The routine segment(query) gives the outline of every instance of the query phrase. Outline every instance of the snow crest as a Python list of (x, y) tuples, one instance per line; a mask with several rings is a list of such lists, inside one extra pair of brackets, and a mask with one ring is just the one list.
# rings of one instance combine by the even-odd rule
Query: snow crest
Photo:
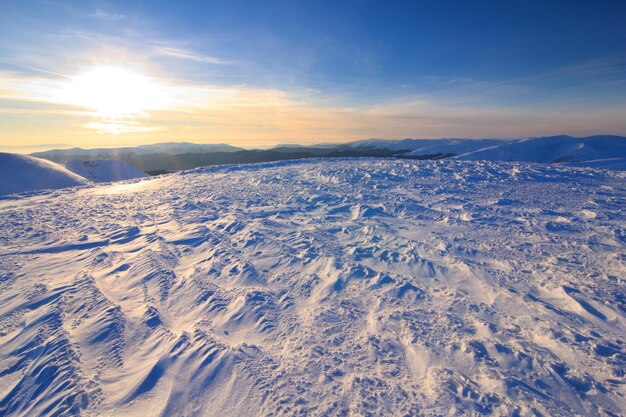
[(618, 415), (626, 408), (624, 379), (626, 331), (625, 248), (626, 175), (619, 172), (531, 164), (454, 161), (358, 160), (283, 162), (257, 165), (214, 167), (127, 184), (105, 185), (39, 198), (0, 201), (0, 399), (0, 415), (232, 416), (325, 415)]

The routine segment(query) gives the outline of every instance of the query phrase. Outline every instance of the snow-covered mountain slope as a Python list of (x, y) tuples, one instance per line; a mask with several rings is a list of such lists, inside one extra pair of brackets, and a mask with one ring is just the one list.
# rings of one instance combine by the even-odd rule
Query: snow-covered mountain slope
[(65, 162), (65, 167), (69, 170), (77, 174), (94, 182), (108, 182), (124, 180), (147, 177), (146, 173), (125, 162), (112, 159), (100, 159), (98, 160), (91, 160), (85, 161), (73, 160)]
[(440, 153), (443, 154), (462, 154), (479, 149), (504, 143), (506, 140), (494, 139), (469, 139), (457, 138), (449, 139), (444, 138), (440, 139), (406, 139), (394, 141), (378, 140), (369, 140), (350, 143), (351, 147), (370, 147), (378, 149), (386, 149), (398, 151), (403, 150), (411, 150), (407, 155), (416, 156), (431, 155)]
[(58, 164), (45, 160), (24, 155), (0, 152), (0, 196), (9, 194), (46, 189), (55, 189), (89, 184), (90, 181), (68, 170), (64, 167)]
[(612, 158), (626, 158), (626, 138), (615, 136), (595, 136), (584, 138), (575, 138), (568, 136), (555, 136), (553, 137), (531, 138), (512, 141), (481, 149), (458, 156), (457, 158), (467, 160), (515, 161), (534, 162), (574, 162), (591, 161)]
[(60, 192), (55, 195), (0, 201), (0, 381), (0, 416), (68, 415), (171, 416), (485, 415), (616, 416), (626, 410), (626, 289), (623, 280), (626, 275), (626, 173), (535, 164), (461, 161), (358, 160), (288, 162), (206, 168), (151, 179)]
[(440, 154), (446, 155), (454, 154), (457, 159), (472, 160), (507, 161), (552, 163), (553, 162), (566, 163), (573, 166), (584, 166), (601, 168), (624, 169), (623, 161), (626, 160), (626, 137), (605, 135), (579, 138), (563, 135), (557, 136), (517, 139), (409, 139), (392, 141), (378, 140), (370, 140), (351, 143), (351, 148), (370, 147), (378, 149), (401, 150), (411, 150), (404, 155), (410, 157)]

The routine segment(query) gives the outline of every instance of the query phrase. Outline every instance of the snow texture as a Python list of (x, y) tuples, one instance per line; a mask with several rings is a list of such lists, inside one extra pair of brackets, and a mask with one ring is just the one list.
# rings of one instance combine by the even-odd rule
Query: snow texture
[(29, 156), (7, 153), (0, 153), (0, 196), (16, 193), (20, 193), (45, 189), (54, 189), (91, 184), (88, 180), (71, 172), (61, 165), (45, 160)]
[(99, 183), (141, 178), (149, 176), (146, 173), (125, 162), (112, 159), (100, 159), (96, 160), (89, 160), (85, 161), (73, 160), (65, 162), (65, 167), (76, 174), (95, 182)]
[(626, 410), (626, 291), (623, 281), (626, 271), (626, 175), (621, 172), (524, 163), (358, 159), (334, 159), (205, 168), (149, 179), (0, 200), (0, 398), (0, 416), (76, 415), (147, 416), (236, 416), (421, 415), (618, 416)]

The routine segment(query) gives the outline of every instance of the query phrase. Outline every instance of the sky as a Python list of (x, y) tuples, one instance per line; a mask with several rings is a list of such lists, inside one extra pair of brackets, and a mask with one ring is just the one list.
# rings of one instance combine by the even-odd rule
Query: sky
[(339, 142), (371, 138), (506, 138), (566, 134), (577, 136), (626, 133), (626, 3), (622, 0), (510, 1), (364, 1), (295, 1), (98, 1), (24, 0), (0, 2), (0, 147), (38, 148), (55, 145), (89, 147), (132, 145), (169, 141), (230, 144), (248, 147), (265, 147), (283, 143)]

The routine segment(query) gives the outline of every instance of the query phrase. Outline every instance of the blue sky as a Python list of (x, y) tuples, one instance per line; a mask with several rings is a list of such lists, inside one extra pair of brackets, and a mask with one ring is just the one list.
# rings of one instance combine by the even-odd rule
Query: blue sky
[[(626, 134), (626, 3), (622, 1), (320, 1), (227, 2), (93, 1), (48, 1), (3, 2), (0, 13), (0, 145), (11, 145), (15, 138), (30, 144), (57, 142), (112, 144), (168, 140), (225, 141), (251, 145), (287, 142), (313, 142), (379, 137), (510, 137), (562, 133), (579, 134), (609, 133)], [(108, 117), (90, 107), (89, 101), (63, 101), (63, 83), (81, 74), (101, 67), (113, 67), (149, 77), (152, 85), (176, 97), (157, 109), (146, 106), (132, 113)]]

